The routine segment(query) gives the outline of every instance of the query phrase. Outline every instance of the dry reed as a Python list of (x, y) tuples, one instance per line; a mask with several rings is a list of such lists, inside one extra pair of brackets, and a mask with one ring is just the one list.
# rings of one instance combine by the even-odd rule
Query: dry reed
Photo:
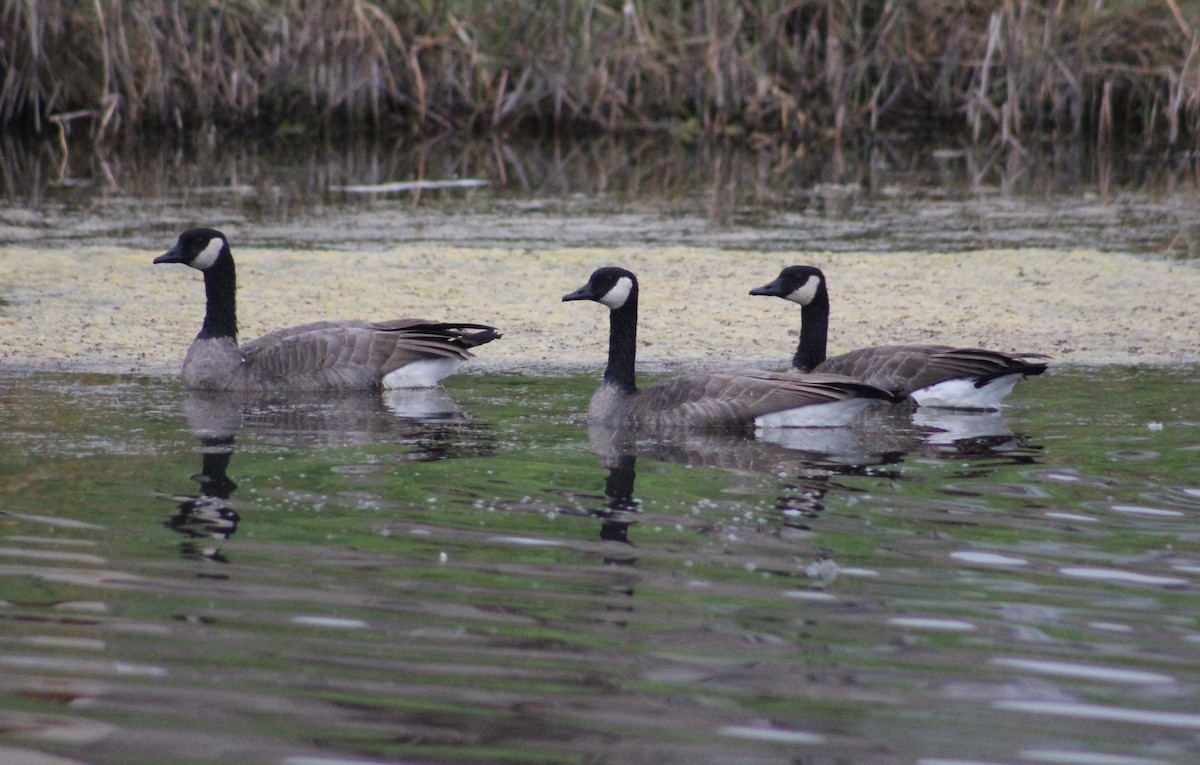
[(1193, 0), (1138, 2), (933, 0), (921, 3), (880, 0), (579, 0), (559, 4), (520, 0), (180, 0), (0, 0), (0, 124), (42, 132), (84, 123), (95, 139), (159, 130), (427, 132), (445, 130), (615, 131), (671, 128), (681, 136), (742, 133), (762, 141), (852, 140), (889, 130), (964, 130), (973, 137), (1017, 144), (1032, 136), (1200, 144), (1200, 2)]

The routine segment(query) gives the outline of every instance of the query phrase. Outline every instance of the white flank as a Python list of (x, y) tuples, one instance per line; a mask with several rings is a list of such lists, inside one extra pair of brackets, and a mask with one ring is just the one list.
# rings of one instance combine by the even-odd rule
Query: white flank
[(808, 405), (760, 416), (755, 421), (756, 428), (761, 429), (788, 427), (834, 427), (846, 425), (858, 414), (871, 403), (872, 399), (864, 398), (852, 398), (823, 404)]
[(632, 290), (633, 284), (632, 280), (627, 277), (621, 277), (609, 291), (600, 297), (598, 301), (612, 309), (617, 309), (624, 305)]
[(412, 362), (386, 375), (383, 380), (383, 387), (387, 389), (432, 387), (437, 385), (441, 379), (453, 373), (461, 363), (461, 359), (439, 358)]
[(809, 305), (815, 297), (821, 282), (821, 279), (814, 276), (809, 276), (804, 285), (786, 295), (786, 299), (804, 306)]
[(199, 270), (206, 270), (212, 266), (220, 254), (226, 242), (220, 237), (215, 237), (210, 240), (208, 244), (188, 265)]
[(971, 380), (960, 378), (943, 382), (914, 391), (911, 395), (918, 405), (924, 406), (979, 409), (999, 409), (1000, 403), (1012, 390), (1015, 385), (1024, 375), (1018, 374), (1011, 374), (993, 380), (978, 389)]

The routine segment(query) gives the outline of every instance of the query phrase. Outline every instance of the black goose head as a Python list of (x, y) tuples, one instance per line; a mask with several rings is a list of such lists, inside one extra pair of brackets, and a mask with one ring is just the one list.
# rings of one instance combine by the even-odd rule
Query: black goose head
[(591, 300), (605, 305), (613, 310), (619, 309), (632, 301), (636, 302), (637, 290), (637, 280), (633, 273), (625, 269), (617, 267), (606, 267), (595, 270), (586, 284), (577, 290), (564, 296), (561, 301)]
[(749, 295), (774, 296), (793, 301), (803, 306), (810, 305), (826, 292), (824, 275), (820, 269), (812, 266), (799, 265), (784, 268), (775, 280), (768, 284), (751, 290)]
[(586, 284), (577, 290), (564, 296), (562, 301), (592, 300), (608, 307), (610, 326), (608, 361), (604, 375), (605, 384), (616, 387), (626, 394), (631, 395), (637, 392), (635, 381), (635, 367), (637, 324), (637, 306), (638, 286), (636, 277), (630, 271), (615, 267), (606, 267), (595, 270)]
[(206, 272), (219, 263), (230, 261), (232, 257), (226, 238), (221, 232), (211, 228), (192, 228), (183, 232), (172, 249), (154, 259), (153, 264), (168, 263), (180, 263)]

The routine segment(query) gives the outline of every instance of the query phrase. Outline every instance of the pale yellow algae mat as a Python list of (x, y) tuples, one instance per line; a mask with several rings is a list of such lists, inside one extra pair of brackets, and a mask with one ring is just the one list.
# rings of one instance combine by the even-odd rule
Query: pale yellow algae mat
[[(830, 354), (872, 344), (926, 342), (1048, 353), (1059, 363), (1192, 363), (1200, 361), (1200, 268), (1189, 264), (1090, 251), (1021, 250), (935, 254), (767, 253), (687, 248), (522, 250), (410, 247), (368, 252), (268, 250), (235, 246), (239, 280), (238, 304), (242, 338), (250, 339), (271, 330), (318, 319), (415, 317), (494, 324), (505, 333), (503, 339), (479, 349), (471, 368), (482, 371), (541, 371), (603, 367), (608, 312), (599, 305), (560, 302), (560, 297), (582, 285), (595, 267), (622, 264), (641, 279), (639, 358), (648, 369), (697, 368), (742, 364), (783, 368), (795, 349), (800, 307), (778, 299), (748, 296), (748, 290), (772, 280), (783, 266), (807, 262), (825, 269), (831, 288)], [(159, 251), (74, 248), (68, 252), (13, 248), (0, 249), (0, 368), (82, 370), (168, 374), (176, 371), (203, 318), (204, 298), (201, 273), (179, 265), (150, 265)]]

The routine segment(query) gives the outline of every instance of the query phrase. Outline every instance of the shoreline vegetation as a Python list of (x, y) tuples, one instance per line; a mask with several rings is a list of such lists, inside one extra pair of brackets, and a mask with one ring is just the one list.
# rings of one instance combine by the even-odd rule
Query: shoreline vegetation
[(911, 3), (876, 0), (590, 0), (551, 4), (525, 0), (180, 0), (165, 4), (146, 0), (0, 0), (0, 124), (7, 130), (104, 142), (166, 132), (234, 135), (431, 134), (442, 132), (568, 134), (669, 132), (680, 142), (721, 135), (769, 144), (862, 143), (883, 132), (954, 132), (980, 142), (1018, 146), (1040, 140), (1083, 140), (1101, 146), (1133, 142), (1184, 149), (1200, 147), (1200, 0), (1050, 2), (958, 0)]

